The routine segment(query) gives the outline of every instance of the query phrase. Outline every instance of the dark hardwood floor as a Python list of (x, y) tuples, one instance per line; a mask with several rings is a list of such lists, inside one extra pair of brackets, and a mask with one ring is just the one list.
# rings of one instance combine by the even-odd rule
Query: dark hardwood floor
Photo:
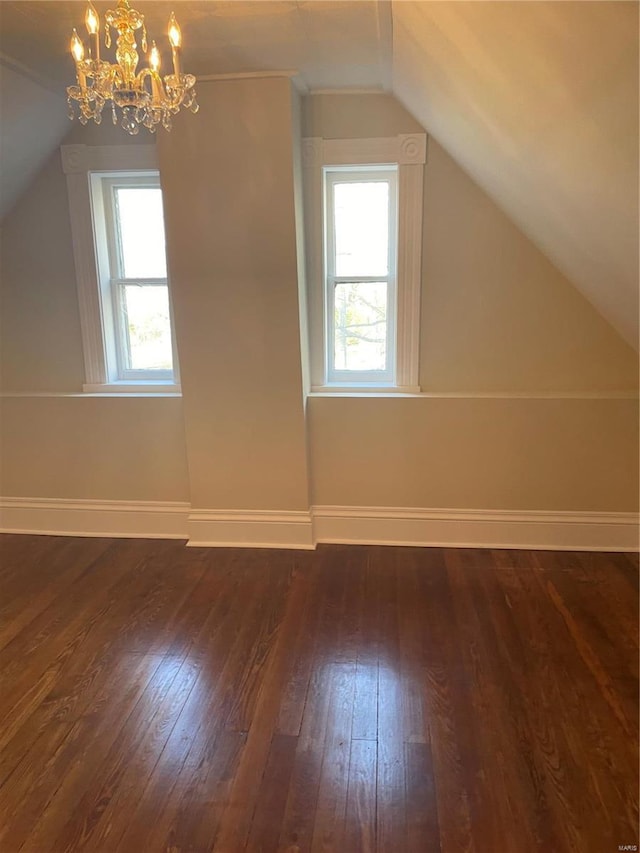
[(86, 539), (8, 535), (1, 538), (0, 645), (0, 850), (4, 853), (89, 850), (110, 853), (285, 851), (493, 853), (605, 853), (639, 843), (637, 826), (638, 666), (638, 564), (631, 555), (329, 546), (310, 552), (189, 548), (172, 541)]

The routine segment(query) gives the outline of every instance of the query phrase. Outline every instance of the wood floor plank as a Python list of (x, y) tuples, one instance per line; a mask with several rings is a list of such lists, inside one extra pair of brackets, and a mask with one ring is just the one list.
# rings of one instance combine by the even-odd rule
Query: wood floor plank
[(346, 804), (348, 785), (355, 681), (354, 680), (355, 663), (333, 663), (330, 689), (329, 712), (325, 731), (321, 773), (319, 783), (311, 848), (314, 853), (322, 851), (342, 851)]
[[(92, 562), (88, 570), (69, 587), (66, 594), (44, 611), (0, 652), (0, 662), (5, 709), (10, 710), (15, 697), (23, 696), (26, 682), (33, 684), (35, 672), (43, 673), (51, 667), (51, 660), (57, 655), (56, 667), (60, 667), (95, 624), (99, 623), (113, 603), (126, 595), (126, 587), (139, 580), (141, 575), (150, 575), (154, 554), (161, 551), (162, 543), (150, 543), (143, 540), (120, 540), (105, 551), (102, 556)], [(135, 629), (137, 622), (131, 618), (126, 624), (127, 631)], [(165, 551), (172, 551), (171, 546), (165, 546)]]
[[(152, 849), (179, 849), (187, 841), (199, 849), (209, 849), (218, 830), (222, 816), (230, 800), (232, 782), (237, 772), (239, 761), (247, 740), (247, 731), (230, 731), (224, 727), (225, 722), (221, 702), (223, 690), (218, 690), (218, 705), (215, 696), (203, 716), (203, 723), (194, 734), (190, 750), (180, 770), (176, 773), (169, 803), (158, 818), (145, 842)], [(219, 648), (231, 641), (232, 634), (227, 631), (219, 633), (226, 614), (213, 610), (210, 619), (199, 637), (194, 637), (193, 648), (198, 650), (200, 659), (206, 661)], [(304, 610), (308, 588), (305, 582), (305, 575), (294, 573), (293, 588), (287, 605), (297, 608), (301, 617)], [(234, 580), (242, 572), (228, 567), (224, 571), (225, 582), (234, 585), (218, 589), (213, 602), (225, 605), (231, 592), (241, 595), (243, 590)], [(286, 646), (291, 645), (292, 635), (300, 634), (300, 626), (293, 620), (287, 632), (279, 633), (279, 641)], [(226, 670), (222, 669), (217, 678), (218, 684), (223, 685)], [(252, 574), (248, 574), (239, 583), (250, 583)], [(211, 643), (208, 653), (201, 645), (206, 642)], [(232, 629), (233, 623), (227, 610), (227, 622)], [(232, 670), (228, 670), (229, 678), (233, 678)], [(206, 708), (206, 700), (202, 697), (202, 703)]]
[(406, 814), (403, 716), (404, 700), (401, 683), (401, 656), (399, 636), (399, 611), (397, 593), (397, 559), (387, 563), (384, 552), (380, 549), (372, 549), (370, 556), (370, 568), (378, 592), (377, 603), (378, 635), (377, 639), (378, 665), (377, 801), (376, 843), (378, 851), (386, 851), (393, 843), (406, 850)]
[(266, 853), (277, 849), (281, 823), (286, 806), (287, 796), (292, 774), (298, 737), (275, 733), (272, 739), (265, 769), (261, 782), (249, 837), (245, 850), (249, 853)]
[(219, 850), (232, 849), (242, 850), (249, 837), (258, 795), (255, 783), (256, 776), (263, 776), (266, 769), (273, 737), (279, 716), (281, 693), (290, 676), (293, 661), (290, 652), (292, 641), (298, 635), (309, 589), (300, 576), (294, 573), (293, 582), (289, 587), (289, 595), (282, 622), (265, 664), (263, 678), (255, 707), (255, 713), (247, 734), (246, 746), (239, 760), (235, 776), (230, 785), (228, 803), (222, 815), (219, 830), (215, 838), (215, 845)]
[(37, 617), (51, 605), (57, 596), (62, 595), (93, 562), (106, 551), (110, 544), (109, 540), (92, 539), (87, 543), (77, 539), (61, 537), (57, 548), (49, 547), (46, 552), (46, 559), (40, 559), (40, 571), (30, 565), (28, 571), (19, 573), (12, 583), (0, 583), (0, 648), (2, 649)]
[(304, 610), (298, 634), (292, 641), (293, 661), (287, 682), (284, 686), (277, 725), (277, 732), (298, 737), (300, 733), (307, 694), (311, 679), (318, 646), (321, 640), (321, 632), (319, 628), (322, 611), (324, 574), (317, 558), (312, 563), (308, 553), (298, 553), (295, 558), (297, 579), (297, 585), (304, 583), (308, 590), (303, 606)]
[[(140, 571), (137, 562), (140, 551), (133, 551), (134, 564), (127, 566), (126, 552), (118, 551), (122, 574), (119, 581), (117, 572), (113, 572), (111, 578), (103, 580), (103, 586), (111, 592), (98, 611), (90, 614), (81, 611), (68, 622), (69, 627), (78, 626), (82, 629), (62, 649), (55, 662), (34, 684), (34, 689), (23, 693), (21, 702), (8, 712), (0, 738), (0, 785), (15, 766), (21, 755), (35, 741), (42, 750), (41, 734), (49, 739), (49, 749), (65, 728), (59, 724), (82, 712), (107, 673), (119, 664), (122, 644), (128, 645), (127, 638), (138, 629), (146, 608), (154, 607), (163, 589), (157, 574)], [(175, 607), (191, 584), (183, 576), (179, 598), (175, 598), (176, 590), (164, 592), (165, 606)], [(70, 635), (66, 630), (58, 631), (48, 648), (50, 657), (59, 640)], [(5, 703), (9, 705), (11, 693), (5, 686)], [(130, 602), (140, 596), (140, 602), (133, 611)], [(115, 585), (109, 588), (111, 579)], [(20, 684), (15, 692), (20, 693)]]
[(429, 743), (420, 743), (406, 742), (405, 747), (406, 784), (407, 800), (407, 851), (418, 853), (425, 850), (440, 853), (441, 849), (434, 770)]
[[(481, 775), (483, 785), (472, 787), (471, 798), (475, 813), (482, 816), (482, 833), (475, 832), (476, 848), (489, 853), (500, 844), (526, 852), (543, 848), (563, 850), (544, 791), (539, 784), (541, 760), (535, 750), (518, 678), (514, 678), (514, 669), (525, 679), (527, 665), (519, 635), (510, 637), (514, 649), (509, 648), (510, 657), (505, 660), (505, 652), (499, 639), (509, 631), (517, 631), (508, 607), (500, 609), (501, 589), (498, 584), (511, 570), (503, 567), (499, 574), (488, 574), (484, 568), (463, 570), (450, 565), (449, 571), (459, 644), (459, 654), (468, 675), (469, 698), (474, 711), (468, 720), (479, 761), (474, 775)], [(493, 629), (497, 621), (503, 627), (499, 634)]]
[(460, 652), (459, 636), (460, 632), (454, 604), (455, 589), (452, 585), (446, 565), (462, 565), (465, 572), (475, 565), (479, 553), (459, 554), (448, 549), (442, 552), (443, 559), (433, 564), (431, 572), (425, 572), (422, 577), (425, 606), (425, 623), (428, 630), (426, 644), (427, 650), (425, 670), (426, 682), (426, 704), (429, 723), (431, 751), (436, 779), (436, 796), (442, 849), (473, 851), (478, 849), (477, 841), (489, 835), (489, 818), (476, 798), (478, 757), (470, 713), (473, 706), (471, 692), (471, 673)]
[[(550, 810), (553, 823), (553, 844), (560, 850), (579, 850), (581, 834), (586, 834), (598, 847), (603, 821), (591, 808), (585, 809), (590, 782), (583, 772), (584, 743), (579, 747), (572, 736), (571, 714), (566, 712), (568, 699), (562, 677), (563, 661), (553, 650), (559, 638), (568, 636), (559, 619), (552, 629), (549, 622), (541, 632), (541, 623), (529, 620), (527, 633), (522, 633), (528, 617), (537, 607), (528, 598), (542, 592), (535, 575), (520, 577), (514, 573), (500, 577), (501, 586), (510, 587), (511, 593), (494, 614), (494, 621), (502, 626), (501, 635), (509, 637), (510, 642), (502, 644), (502, 653), (508, 665), (502, 669), (513, 677), (512, 687), (518, 706), (518, 714), (526, 720), (523, 741), (531, 746), (527, 753), (531, 764), (537, 768), (536, 777), (541, 787), (540, 798), (544, 797), (546, 808)], [(524, 597), (518, 587), (527, 590), (526, 613), (517, 618), (524, 604)], [(539, 665), (553, 661), (553, 668)], [(578, 685), (576, 680), (572, 686), (572, 694)], [(545, 600), (545, 610), (552, 611)], [(575, 796), (577, 785), (581, 795)]]
[[(156, 691), (143, 693), (121, 728), (109, 720), (109, 731), (102, 737), (98, 748), (92, 747), (90, 754), (83, 750), (74, 761), (73, 770), (68, 773), (43, 816), (37, 821), (31, 832), (30, 844), (34, 850), (55, 849), (59, 845), (53, 841), (66, 826), (68, 815), (76, 810), (94, 777), (94, 762), (103, 763), (107, 755), (117, 750), (117, 741), (124, 730), (134, 726), (143, 737), (134, 758), (130, 752), (125, 755), (119, 753), (120, 762), (125, 762), (128, 777), (133, 781), (128, 790), (130, 797), (140, 777), (154, 760), (194, 684), (197, 674), (196, 668), (185, 661), (176, 673), (172, 660), (167, 667), (163, 662), (155, 671), (158, 681), (152, 687), (161, 687), (161, 695), (157, 696)], [(114, 782), (111, 776), (102, 787), (102, 791), (88, 817), (85, 827), (90, 826), (102, 812), (102, 807), (108, 802), (109, 792)], [(118, 778), (121, 764), (117, 764), (114, 776)], [(124, 796), (120, 801), (122, 806), (128, 801)], [(67, 841), (65, 846), (73, 848), (73, 843)], [(135, 714), (137, 708), (141, 713)]]
[(359, 639), (356, 656), (354, 703), (352, 727), (352, 739), (362, 739), (377, 742), (378, 728), (379, 635), (378, 624), (377, 591), (370, 564), (368, 552), (363, 558), (357, 583), (359, 590), (359, 607), (357, 613), (359, 624)]
[[(216, 600), (205, 623), (185, 658), (185, 663), (195, 672), (195, 680), (182, 705), (176, 706), (171, 725), (164, 728), (165, 737), (160, 740), (152, 762), (138, 764), (135, 759), (128, 762), (112, 799), (93, 832), (89, 848), (99, 850), (106, 844), (125, 849), (144, 849), (145, 839), (165, 812), (181, 770), (195, 743), (203, 745), (219, 731), (229, 699), (225, 673), (234, 670), (237, 659), (242, 659), (247, 640), (251, 638), (250, 621), (244, 619), (246, 613), (242, 605), (248, 603), (237, 597), (232, 608), (224, 597)], [(130, 800), (132, 790), (139, 790), (134, 809), (135, 821), (121, 805)], [(259, 608), (259, 596), (254, 588), (253, 609)], [(263, 591), (264, 578), (256, 590)]]
[(638, 565), (634, 554), (322, 545), (316, 552), (185, 548), (181, 541), (82, 539), (9, 535), (0, 538), (0, 848), (8, 853), (312, 853), (330, 851), (345, 853), (573, 853), (638, 844)]
[(67, 728), (65, 735), (56, 752), (46, 756), (34, 753), (28, 755), (0, 790), (0, 850), (3, 844), (10, 849), (38, 850), (38, 845), (33, 843), (33, 828), (54, 809), (53, 802), (62, 787), (75, 786), (80, 773), (93, 766), (93, 761), (100, 758), (109, 747), (122, 719), (126, 719), (140, 698), (154, 674), (158, 661), (149, 661), (140, 656), (130, 657), (122, 672), (127, 688), (116, 697), (112, 695), (111, 685), (104, 685), (104, 691), (96, 699), (93, 712)]
[(377, 848), (376, 839), (376, 801), (377, 779), (377, 744), (375, 740), (354, 739), (351, 743), (351, 752), (349, 764), (349, 778), (346, 808), (343, 850), (353, 853), (375, 853)]
[[(523, 595), (512, 595), (513, 614), (526, 633), (532, 664), (527, 686), (530, 695), (539, 697), (532, 708), (538, 707), (538, 725), (557, 731), (565, 756), (561, 763), (569, 778), (561, 788), (562, 800), (558, 803), (562, 821), (570, 811), (580, 816), (580, 823), (590, 828), (589, 834), (603, 846), (611, 844), (613, 839), (637, 824), (637, 797), (629, 794), (626, 780), (637, 773), (637, 739), (628, 737), (620, 726), (611, 723), (615, 720), (608, 704), (590, 670), (572, 643), (566, 642), (571, 635), (561, 614), (540, 594), (546, 591), (540, 578), (515, 576), (500, 578), (503, 585), (509, 582), (511, 590), (522, 586)], [(594, 770), (593, 776), (584, 774), (584, 756), (589, 756), (589, 764)], [(629, 697), (635, 706), (635, 718), (637, 722), (638, 693)], [(605, 800), (606, 808), (594, 809), (592, 803)], [(617, 756), (616, 762), (610, 762), (613, 755)]]
[(298, 740), (294, 763), (285, 811), (281, 828), (278, 850), (302, 853), (311, 849), (314, 823), (319, 791), (326, 731), (330, 708), (331, 684), (333, 664), (321, 663), (313, 672), (306, 701), (300, 734)]
[(399, 638), (403, 738), (405, 742), (416, 743), (427, 743), (429, 736), (428, 720), (425, 713), (424, 700), (423, 668), (425, 661), (424, 655), (427, 639), (425, 628), (424, 602), (421, 593), (420, 576), (425, 570), (422, 561), (421, 549), (405, 548), (398, 552), (396, 557), (397, 575), (397, 590), (399, 614), (398, 624)]

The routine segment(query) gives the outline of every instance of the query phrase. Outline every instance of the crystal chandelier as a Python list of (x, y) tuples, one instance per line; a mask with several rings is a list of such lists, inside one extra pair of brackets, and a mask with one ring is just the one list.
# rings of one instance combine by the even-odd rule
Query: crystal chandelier
[(89, 58), (85, 58), (85, 47), (74, 28), (71, 40), (71, 52), (75, 61), (77, 85), (67, 87), (70, 120), (75, 116), (74, 101), (77, 105), (79, 121), (85, 125), (91, 118), (97, 124), (101, 124), (103, 107), (110, 100), (113, 124), (117, 124), (120, 110), (120, 124), (129, 134), (136, 135), (141, 124), (153, 133), (160, 123), (167, 130), (171, 129), (173, 115), (179, 112), (180, 106), (198, 112), (193, 75), (183, 73), (181, 59), (181, 32), (172, 11), (169, 21), (168, 35), (172, 50), (173, 72), (162, 78), (159, 73), (161, 61), (159, 50), (153, 40), (148, 56), (149, 67), (136, 74), (139, 59), (134, 31), (142, 29), (141, 47), (143, 52), (147, 52), (147, 36), (143, 15), (130, 7), (128, 0), (118, 0), (116, 9), (106, 11), (105, 46), (111, 47), (111, 28), (117, 31), (116, 52), (117, 65), (101, 60), (99, 38), (101, 20), (90, 1), (84, 18), (89, 37)]

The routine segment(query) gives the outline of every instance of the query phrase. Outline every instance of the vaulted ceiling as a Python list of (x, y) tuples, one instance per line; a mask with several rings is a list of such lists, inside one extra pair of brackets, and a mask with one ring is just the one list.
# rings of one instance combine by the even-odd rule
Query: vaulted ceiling
[[(295, 69), (308, 90), (366, 89), (391, 91), (623, 335), (637, 347), (638, 320), (638, 3), (633, 0), (508, 2), (377, 0), (253, 0), (184, 0), (176, 2), (134, 2), (146, 17), (150, 37), (162, 40), (170, 10), (174, 5), (184, 33), (185, 64), (198, 75)], [(2, 63), (2, 165), (12, 184), (0, 187), (6, 210), (45, 157), (60, 141), (67, 125), (52, 116), (65, 107), (60, 95), (73, 72), (67, 49), (72, 26), (82, 26), (83, 4), (61, 0), (2, 2), (0, 6), (0, 47)], [(27, 80), (16, 84), (16, 73)]]
[(393, 89), (403, 103), (619, 331), (637, 347), (638, 323), (638, 4), (634, 2), (537, 2), (398, 2), (393, 4)]

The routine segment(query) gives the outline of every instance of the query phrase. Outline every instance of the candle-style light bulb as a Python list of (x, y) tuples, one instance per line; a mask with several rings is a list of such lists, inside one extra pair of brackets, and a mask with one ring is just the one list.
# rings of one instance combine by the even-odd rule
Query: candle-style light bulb
[(168, 34), (170, 42), (173, 48), (177, 48), (181, 47), (181, 31), (176, 19), (173, 11), (170, 16), (168, 30)]
[(160, 67), (161, 61), (160, 53), (154, 40), (149, 54), (149, 63), (150, 67), (154, 72), (158, 73)]
[(181, 74), (181, 30), (172, 11), (169, 21), (168, 34), (172, 49), (173, 69), (175, 77), (180, 78)]
[(82, 42), (77, 33), (76, 29), (74, 27), (70, 45), (71, 52), (77, 64), (84, 59), (84, 47)]
[(99, 59), (99, 18), (97, 13), (91, 2), (89, 1), (85, 17), (85, 22), (89, 36), (89, 45), (91, 58), (95, 61)]
[(74, 27), (70, 45), (71, 52), (76, 63), (76, 71), (78, 83), (82, 90), (84, 91), (86, 84), (86, 73), (82, 69), (81, 64), (84, 58), (84, 47), (82, 42), (77, 33), (76, 29)]
[(155, 106), (159, 105), (162, 99), (162, 86), (158, 74), (161, 62), (160, 53), (156, 45), (155, 41), (152, 41), (152, 46), (149, 55), (149, 65), (153, 73), (151, 77), (152, 98), (152, 102)]
[(97, 34), (99, 30), (99, 18), (96, 11), (91, 2), (89, 2), (85, 17), (85, 23), (89, 34)]

